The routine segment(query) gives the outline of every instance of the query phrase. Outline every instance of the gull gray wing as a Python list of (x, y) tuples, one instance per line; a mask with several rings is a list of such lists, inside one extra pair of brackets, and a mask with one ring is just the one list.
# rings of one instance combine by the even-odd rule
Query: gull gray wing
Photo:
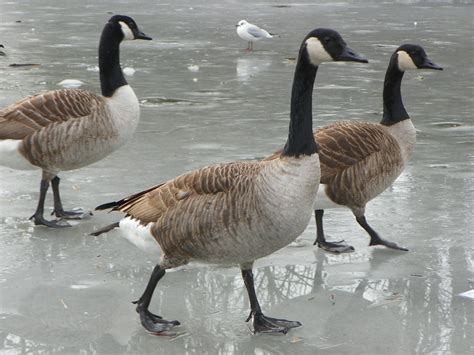
[(248, 25), (247, 28), (247, 32), (252, 36), (256, 38), (265, 38), (270, 37), (270, 34), (266, 31), (254, 25)]

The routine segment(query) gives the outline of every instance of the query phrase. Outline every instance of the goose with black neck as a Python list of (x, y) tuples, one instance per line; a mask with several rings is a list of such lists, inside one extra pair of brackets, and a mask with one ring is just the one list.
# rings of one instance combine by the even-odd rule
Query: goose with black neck
[(301, 322), (267, 317), (263, 313), (259, 303), (254, 285), (252, 268), (255, 260), (270, 254), (294, 241), (304, 230), (311, 216), (311, 211), (319, 186), (320, 171), (317, 145), (312, 134), (312, 94), (317, 68), (322, 62), (341, 61), (368, 62), (350, 49), (337, 32), (329, 29), (317, 29), (308, 34), (301, 45), (292, 88), (290, 122), (288, 140), (282, 153), (272, 161), (237, 162), (210, 166), (186, 173), (173, 179), (123, 199), (98, 206), (98, 210), (111, 209), (125, 213), (125, 218), (119, 222), (93, 233), (97, 235), (117, 227), (126, 238), (140, 248), (148, 249), (158, 246), (162, 255), (159, 263), (154, 269), (144, 293), (136, 302), (142, 325), (152, 334), (164, 334), (180, 322), (166, 320), (150, 312), (149, 307), (155, 287), (168, 269), (180, 266), (192, 261), (226, 265), (239, 265), (248, 294), (251, 308), (248, 320), (252, 319), (254, 332), (271, 333), (286, 333), (289, 329), (300, 326)]
[(359, 225), (370, 235), (370, 246), (381, 245), (391, 249), (406, 251), (409, 250), (384, 239), (367, 223), (365, 216), (365, 207), (367, 203), (381, 193), (394, 182), (404, 169), (416, 143), (416, 132), (412, 122), (403, 104), (401, 94), (401, 82), (405, 71), (419, 69), (443, 70), (431, 61), (421, 46), (406, 44), (399, 47), (392, 55), (386, 72), (383, 93), (383, 118), (379, 124), (375, 123), (351, 121), (337, 123), (315, 130), (314, 136), (320, 146), (321, 184), (314, 206), (317, 230), (316, 244), (321, 248), (334, 253), (352, 252), (354, 248), (343, 241), (337, 242), (326, 241), (323, 228), (323, 215), (326, 208), (350, 207)]
[[(125, 40), (152, 40), (141, 31), (133, 19), (127, 16), (114, 15), (106, 24), (102, 32), (99, 48), (99, 65), (102, 96), (84, 90), (72, 89), (50, 91), (25, 98), (0, 110), (0, 165), (21, 170), (42, 169), (39, 200), (36, 211), (31, 218), (36, 225), (43, 225), (56, 228), (70, 226), (64, 219), (77, 219), (83, 217), (83, 212), (64, 210), (59, 192), (59, 172), (81, 168), (100, 160), (116, 150), (131, 138), (137, 126), (140, 113), (138, 100), (134, 92), (125, 79), (120, 66), (119, 49), (121, 42)], [(50, 184), (52, 185), (54, 204), (53, 214), (60, 219), (51, 221), (44, 219), (44, 207), (46, 194)]]

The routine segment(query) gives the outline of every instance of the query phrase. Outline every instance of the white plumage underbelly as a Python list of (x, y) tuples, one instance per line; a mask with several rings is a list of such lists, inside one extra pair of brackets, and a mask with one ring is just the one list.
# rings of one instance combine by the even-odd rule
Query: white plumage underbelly
[(22, 140), (5, 139), (6, 140), (0, 140), (0, 165), (13, 169), (22, 170), (30, 170), (39, 169), (39, 167), (31, 164), (18, 150)]
[(144, 226), (138, 222), (138, 220), (130, 218), (132, 217), (127, 217), (122, 219), (119, 223), (119, 232), (122, 236), (133, 244), (138, 248), (143, 251), (149, 253), (160, 254), (161, 250), (160, 246), (152, 235), (150, 230), (151, 226), (151, 223), (146, 226)]

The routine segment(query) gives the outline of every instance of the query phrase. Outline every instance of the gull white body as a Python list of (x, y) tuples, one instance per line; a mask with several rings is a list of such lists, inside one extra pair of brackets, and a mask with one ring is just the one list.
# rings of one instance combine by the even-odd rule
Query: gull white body
[(253, 41), (259, 41), (266, 38), (273, 38), (273, 35), (261, 28), (255, 25), (251, 24), (244, 20), (240, 20), (238, 24), (236, 30), (239, 37), (244, 40), (248, 42), (248, 46), (247, 49), (249, 50), (253, 49)]

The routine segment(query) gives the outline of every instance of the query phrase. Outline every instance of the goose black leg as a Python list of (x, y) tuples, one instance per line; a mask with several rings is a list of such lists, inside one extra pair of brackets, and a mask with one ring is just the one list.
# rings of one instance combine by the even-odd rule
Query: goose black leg
[(264, 316), (262, 312), (255, 292), (252, 269), (241, 270), (241, 272), (249, 297), (251, 307), (251, 311), (246, 321), (248, 321), (253, 317), (253, 327), (255, 333), (279, 333), (286, 334), (290, 328), (298, 327), (302, 325), (299, 321), (291, 321), (283, 319), (277, 319)]
[(56, 175), (51, 181), (52, 188), (53, 192), (54, 204), (54, 209), (52, 215), (54, 214), (56, 217), (66, 219), (81, 219), (85, 216), (84, 211), (64, 211), (60, 196), (59, 189), (60, 178)]
[(37, 208), (33, 216), (30, 217), (30, 219), (33, 219), (35, 225), (44, 225), (48, 227), (55, 228), (59, 228), (70, 227), (70, 225), (66, 223), (58, 223), (58, 221), (49, 221), (44, 218), (44, 207), (46, 195), (49, 187), (49, 180), (45, 179), (42, 179), (40, 185), (40, 195)]
[(393, 242), (387, 241), (381, 238), (376, 231), (371, 228), (368, 224), (364, 215), (363, 216), (357, 217), (356, 218), (356, 219), (360, 226), (362, 226), (370, 236), (371, 238), (369, 245), (370, 246), (378, 245), (382, 245), (388, 248), (398, 250), (404, 251), (408, 251), (408, 249), (399, 246), (395, 243)]
[(315, 210), (315, 216), (317, 231), (317, 236), (314, 245), (316, 245), (320, 248), (329, 252), (337, 254), (344, 253), (350, 253), (354, 251), (354, 247), (346, 244), (344, 240), (336, 242), (330, 242), (326, 241), (323, 228), (323, 218), (324, 210)]
[(156, 265), (152, 273), (146, 288), (140, 299), (132, 303), (137, 304), (136, 311), (139, 313), (142, 326), (149, 332), (156, 335), (169, 335), (162, 333), (176, 326), (180, 325), (180, 322), (176, 320), (170, 321), (166, 320), (161, 317), (150, 312), (148, 308), (158, 281), (165, 275), (165, 269), (163, 269), (158, 265)]

